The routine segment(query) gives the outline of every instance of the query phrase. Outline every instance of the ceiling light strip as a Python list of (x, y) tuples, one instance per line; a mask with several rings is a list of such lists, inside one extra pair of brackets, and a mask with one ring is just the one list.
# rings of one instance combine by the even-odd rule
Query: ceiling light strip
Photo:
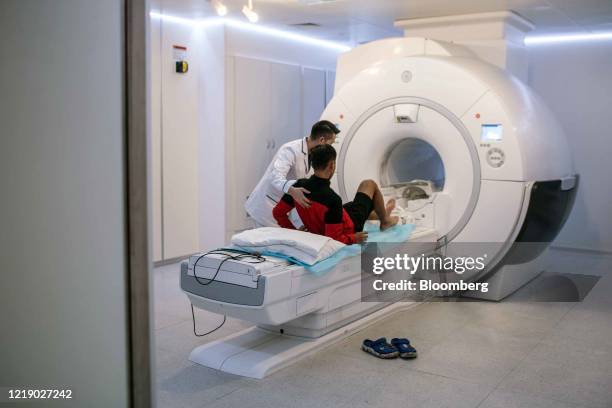
[(557, 43), (563, 43), (580, 42), (589, 41), (608, 40), (612, 40), (612, 32), (602, 32), (600, 33), (577, 33), (571, 34), (549, 35), (527, 36), (525, 39), (525, 45), (533, 45)]
[(165, 21), (176, 23), (180, 24), (193, 26), (197, 23), (195, 20), (184, 18), (174, 16), (160, 13), (155, 11), (152, 11), (149, 13), (151, 18), (158, 19), (162, 19)]
[(277, 29), (260, 25), (254, 26), (254, 25), (237, 20), (228, 18), (223, 21), (226, 25), (235, 28), (245, 30), (283, 39), (324, 47), (335, 49), (342, 52), (350, 50), (352, 48), (347, 45), (331, 41), (324, 40), (295, 33)]
[(323, 47), (334, 49), (341, 52), (350, 50), (353, 47), (340, 43), (316, 38), (295, 33), (265, 26), (252, 24), (231, 18), (210, 18), (197, 20), (177, 17), (152, 11), (150, 13), (151, 18), (159, 19), (180, 24), (195, 26), (208, 26), (221, 23), (234, 28), (266, 35), (282, 39)]
[[(160, 13), (152, 10), (149, 15), (154, 18), (185, 25), (198, 26), (207, 26), (221, 23), (237, 28), (249, 31), (309, 44), (319, 46), (331, 48), (342, 52), (350, 50), (352, 47), (341, 43), (320, 39), (260, 25), (256, 26), (252, 24), (229, 18), (210, 18), (197, 20), (179, 17)], [(612, 40), (612, 32), (602, 32), (600, 33), (583, 33), (552, 35), (547, 35), (527, 36), (524, 41), (526, 45), (534, 45), (560, 43), (566, 43), (592, 41)]]

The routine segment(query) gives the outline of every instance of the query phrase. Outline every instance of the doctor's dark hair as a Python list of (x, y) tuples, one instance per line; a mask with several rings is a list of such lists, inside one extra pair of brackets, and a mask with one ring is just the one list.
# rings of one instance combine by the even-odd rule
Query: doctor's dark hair
[(312, 127), (310, 135), (310, 140), (316, 140), (322, 137), (326, 139), (330, 139), (341, 131), (331, 122), (326, 120), (322, 120), (315, 123)]
[(309, 155), (309, 160), (311, 165), (314, 170), (322, 170), (326, 168), (330, 161), (335, 160), (337, 156), (336, 151), (333, 146), (326, 144), (315, 146), (310, 152)]

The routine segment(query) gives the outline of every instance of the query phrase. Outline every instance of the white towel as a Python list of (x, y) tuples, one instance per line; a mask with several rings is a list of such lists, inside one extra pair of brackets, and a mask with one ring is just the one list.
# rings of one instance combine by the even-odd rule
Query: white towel
[(233, 245), (250, 249), (262, 252), (266, 251), (280, 253), (297, 259), (307, 264), (311, 265), (334, 254), (345, 245), (328, 237), (303, 231), (274, 227), (264, 227), (244, 231), (234, 235), (231, 241)]

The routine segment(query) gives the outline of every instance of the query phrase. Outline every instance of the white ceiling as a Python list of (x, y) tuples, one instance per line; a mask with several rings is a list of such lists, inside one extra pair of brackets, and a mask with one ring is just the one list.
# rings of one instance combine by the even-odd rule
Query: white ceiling
[[(260, 24), (298, 32), (320, 38), (354, 44), (386, 37), (403, 35), (401, 31), (393, 27), (393, 22), (398, 19), (440, 16), (490, 11), (512, 10), (532, 21), (536, 26), (535, 34), (612, 31), (612, 0), (330, 0), (253, 0), (255, 9), (260, 17)], [(208, 0), (152, 0), (152, 8), (167, 14), (190, 18), (201, 18), (215, 16), (214, 11)], [(245, 20), (240, 11), (247, 0), (222, 0), (229, 10), (229, 17)], [(290, 24), (315, 23), (321, 27), (294, 27)]]

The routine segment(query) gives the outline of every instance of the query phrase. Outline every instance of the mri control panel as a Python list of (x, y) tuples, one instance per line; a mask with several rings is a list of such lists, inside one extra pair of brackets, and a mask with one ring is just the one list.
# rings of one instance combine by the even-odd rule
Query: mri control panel
[(505, 161), (505, 154), (502, 149), (495, 147), (491, 148), (487, 151), (487, 162), (491, 167), (496, 168), (502, 167)]
[(488, 148), (486, 155), (486, 160), (489, 166), (495, 168), (499, 168), (505, 164), (505, 153), (501, 148), (495, 145), (503, 141), (503, 125), (499, 124), (483, 124), (481, 127), (481, 147), (485, 147)]

